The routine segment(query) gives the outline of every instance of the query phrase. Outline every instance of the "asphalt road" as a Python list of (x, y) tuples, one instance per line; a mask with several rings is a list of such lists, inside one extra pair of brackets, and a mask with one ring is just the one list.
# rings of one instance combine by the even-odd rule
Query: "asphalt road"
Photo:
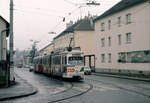
[(38, 93), (34, 95), (27, 97), (11, 100), (0, 102), (3, 103), (150, 103), (150, 83), (146, 82), (124, 79), (108, 77), (99, 76), (91, 75), (85, 76), (85, 78), (83, 82), (68, 82), (59, 80), (39, 74), (38, 74), (31, 72), (26, 68), (20, 68), (15, 70), (15, 73), (19, 76), (38, 89)]

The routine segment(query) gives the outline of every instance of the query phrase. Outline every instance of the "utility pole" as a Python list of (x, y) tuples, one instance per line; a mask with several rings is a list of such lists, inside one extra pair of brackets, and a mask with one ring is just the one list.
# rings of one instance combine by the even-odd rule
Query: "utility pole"
[(10, 34), (9, 43), (10, 57), (10, 82), (13, 82), (14, 80), (14, 64), (13, 57), (14, 53), (13, 48), (13, 0), (10, 0)]

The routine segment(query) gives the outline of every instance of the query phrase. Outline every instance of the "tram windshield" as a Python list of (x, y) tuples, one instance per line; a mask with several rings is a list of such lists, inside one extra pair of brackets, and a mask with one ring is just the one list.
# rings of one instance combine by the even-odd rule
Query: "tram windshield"
[(69, 57), (68, 63), (70, 64), (77, 65), (82, 65), (83, 63), (83, 57), (79, 56), (71, 56), (73, 57)]

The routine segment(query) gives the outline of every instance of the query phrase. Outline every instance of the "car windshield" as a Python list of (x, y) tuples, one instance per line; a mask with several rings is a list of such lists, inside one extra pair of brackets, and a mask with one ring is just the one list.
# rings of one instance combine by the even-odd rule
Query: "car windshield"
[(89, 70), (90, 70), (90, 67), (84, 67), (84, 69)]

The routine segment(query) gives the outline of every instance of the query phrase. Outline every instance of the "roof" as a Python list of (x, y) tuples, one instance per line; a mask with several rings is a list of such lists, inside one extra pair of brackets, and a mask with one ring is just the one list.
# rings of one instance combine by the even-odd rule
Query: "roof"
[(93, 28), (93, 24), (92, 26), (90, 19), (85, 18), (87, 19), (82, 19), (76, 22), (76, 23), (69, 27), (64, 30), (64, 31), (54, 38), (55, 39), (56, 39), (62, 36), (67, 34), (68, 33), (73, 33), (75, 30), (80, 31), (86, 31), (95, 30)]
[(81, 31), (89, 31), (94, 30), (93, 21), (94, 20), (89, 19), (85, 19), (83, 20), (82, 21), (82, 22), (74, 28), (74, 30)]
[(57, 36), (53, 39), (56, 39), (66, 34), (66, 33), (70, 33), (74, 31), (74, 27), (76, 27), (81, 21), (81, 20), (71, 26), (67, 28)]
[(40, 53), (42, 51), (51, 45), (53, 44), (51, 43), (50, 43), (44, 47), (40, 50), (39, 49)]
[(121, 1), (111, 8), (95, 19), (94, 18), (94, 22), (105, 17), (113, 14), (128, 8), (136, 5), (147, 1), (149, 0), (121, 0)]
[[(9, 28), (9, 24), (0, 14), (0, 19), (2, 19), (6, 24), (6, 28)], [(9, 35), (9, 31), (6, 32), (8, 38)]]

